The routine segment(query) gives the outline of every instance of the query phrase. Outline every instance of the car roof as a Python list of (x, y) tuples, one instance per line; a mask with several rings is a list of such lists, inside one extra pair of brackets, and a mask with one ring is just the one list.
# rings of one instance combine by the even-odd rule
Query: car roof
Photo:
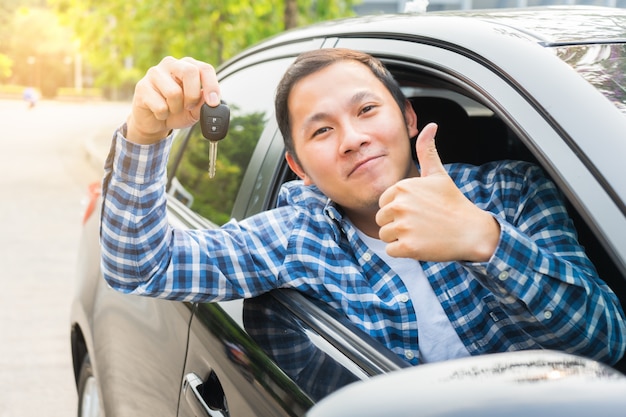
[(540, 43), (547, 45), (572, 44), (585, 44), (622, 41), (626, 40), (626, 10), (593, 6), (550, 6), (545, 7), (514, 9), (497, 9), (482, 11), (478, 10), (459, 13), (449, 13), (460, 17), (478, 19), (497, 26), (504, 26)]
[(522, 38), (545, 46), (615, 42), (626, 42), (626, 9), (619, 9), (595, 6), (544, 6), (532, 8), (522, 8), (454, 11), (396, 14), (373, 15), (332, 20), (284, 32), (260, 43), (244, 52), (245, 55), (270, 47), (318, 38), (339, 37), (355, 37), (400, 38), (444, 41), (478, 50), (486, 35), (490, 41)]

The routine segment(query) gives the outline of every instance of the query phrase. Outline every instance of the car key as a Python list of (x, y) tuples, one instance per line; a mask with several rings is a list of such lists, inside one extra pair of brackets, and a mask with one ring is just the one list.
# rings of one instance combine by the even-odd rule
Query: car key
[(224, 138), (228, 131), (230, 116), (230, 108), (222, 101), (218, 107), (212, 107), (204, 103), (201, 108), (200, 124), (203, 136), (209, 141), (209, 177), (212, 178), (215, 176), (216, 168), (217, 148), (218, 142)]

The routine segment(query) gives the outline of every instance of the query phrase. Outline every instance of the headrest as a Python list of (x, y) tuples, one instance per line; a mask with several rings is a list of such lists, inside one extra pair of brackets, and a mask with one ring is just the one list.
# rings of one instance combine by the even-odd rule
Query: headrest
[(420, 131), (427, 123), (434, 122), (438, 124), (438, 130), (436, 136), (436, 142), (438, 151), (441, 158), (444, 163), (464, 161), (472, 152), (474, 137), (468, 114), (459, 104), (450, 99), (439, 97), (414, 97), (409, 99), (417, 115), (417, 124)]

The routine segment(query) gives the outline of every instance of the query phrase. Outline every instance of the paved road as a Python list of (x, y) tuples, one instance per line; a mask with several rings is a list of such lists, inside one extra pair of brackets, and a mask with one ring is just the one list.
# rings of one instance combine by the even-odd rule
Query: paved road
[(123, 121), (129, 106), (124, 103), (64, 103), (43, 101), (30, 111), (22, 101), (0, 100), (0, 371), (0, 417), (63, 417), (76, 415), (76, 395), (72, 372), (69, 339), (69, 311), (74, 288), (76, 258), (86, 185), (101, 178), (100, 161), (93, 164), (87, 157), (86, 146), (96, 153), (96, 159), (103, 159), (104, 145), (113, 129)]

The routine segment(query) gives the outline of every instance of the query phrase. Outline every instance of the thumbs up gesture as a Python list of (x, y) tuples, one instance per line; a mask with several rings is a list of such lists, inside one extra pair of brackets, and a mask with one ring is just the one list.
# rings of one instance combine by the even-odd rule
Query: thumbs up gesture
[(387, 252), (389, 256), (411, 258), (423, 261), (466, 261), (485, 262), (491, 257), (499, 241), (500, 230), (499, 225), (491, 214), (479, 208), (465, 197), (447, 173), (438, 154), (435, 142), (437, 124), (429, 123), (420, 133), (417, 140), (416, 147), (421, 173), (420, 177), (408, 178), (400, 181), (386, 190), (379, 199), (380, 210), (376, 214), (376, 222), (380, 227), (379, 238), (387, 243)]

